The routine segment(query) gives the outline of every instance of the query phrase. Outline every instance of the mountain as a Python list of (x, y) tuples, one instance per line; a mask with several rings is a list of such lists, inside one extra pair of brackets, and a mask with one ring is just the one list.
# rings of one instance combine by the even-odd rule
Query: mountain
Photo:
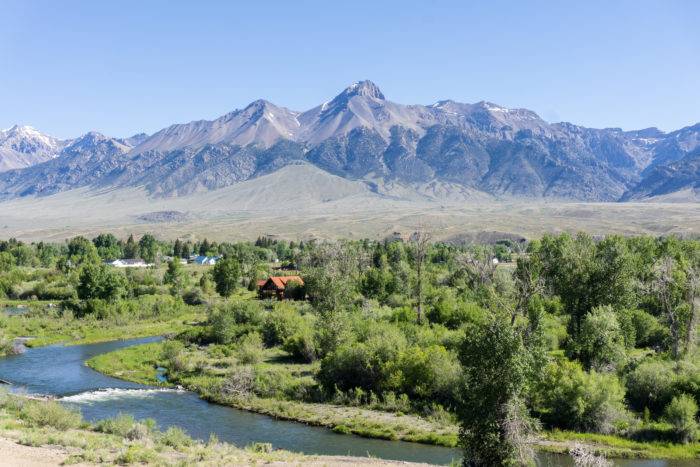
[(632, 189), (623, 196), (622, 200), (627, 201), (667, 196), (674, 193), (683, 192), (688, 192), (688, 199), (695, 201), (700, 200), (700, 147), (697, 148), (681, 159), (666, 165), (657, 165), (650, 169), (644, 179)]
[(6, 130), (0, 130), (0, 172), (12, 169), (24, 168), (39, 163), (44, 162), (57, 156), (62, 148), (63, 143), (57, 139), (44, 134), (29, 126), (20, 126), (16, 125)]
[(162, 151), (222, 143), (244, 146), (251, 144), (268, 147), (280, 139), (292, 139), (300, 127), (297, 117), (298, 113), (275, 105), (263, 100), (256, 100), (243, 109), (231, 112), (213, 121), (202, 120), (184, 124), (173, 125), (157, 132), (143, 141), (134, 148), (133, 153), (139, 153), (156, 149)]
[(349, 86), (331, 100), (301, 113), (261, 100), (217, 118), (172, 125), (149, 136), (144, 134), (116, 140), (93, 132), (65, 143), (45, 136), (44, 145), (26, 146), (24, 153), (38, 159), (6, 166), (13, 169), (0, 174), (0, 198), (49, 194), (82, 187), (143, 187), (154, 197), (186, 196), (194, 193), (218, 189), (269, 174), (291, 164), (311, 164), (334, 175), (376, 186), (401, 186), (401, 197), (443, 197), (453, 193), (457, 199), (471, 199), (480, 192), (483, 196), (541, 198), (595, 201), (615, 201), (655, 195), (660, 186), (677, 187), (681, 185), (659, 181), (663, 178), (694, 180), (693, 163), (688, 157), (700, 146), (700, 124), (668, 133), (652, 128), (627, 132), (618, 128), (592, 129), (568, 123), (548, 123), (531, 110), (507, 108), (487, 101), (470, 104), (444, 100), (431, 105), (404, 105), (390, 101), (372, 81), (359, 81)]

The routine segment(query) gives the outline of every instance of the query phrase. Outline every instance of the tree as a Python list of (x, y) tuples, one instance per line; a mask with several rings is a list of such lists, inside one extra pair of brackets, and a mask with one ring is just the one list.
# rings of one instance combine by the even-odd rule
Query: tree
[(136, 259), (139, 255), (139, 248), (138, 244), (134, 240), (133, 234), (130, 234), (124, 246), (123, 252), (124, 258), (129, 259)]
[(93, 243), (97, 249), (98, 255), (104, 260), (109, 261), (121, 258), (123, 253), (118, 239), (112, 234), (100, 234), (92, 240)]
[(171, 286), (171, 292), (174, 296), (178, 294), (187, 287), (187, 281), (188, 277), (181, 264), (179, 258), (175, 258), (168, 262), (168, 266), (163, 278), (164, 283)]
[(173, 256), (177, 258), (183, 257), (182, 256), (182, 249), (183, 245), (179, 238), (174, 242), (173, 249)]
[(606, 370), (612, 370), (621, 366), (626, 360), (625, 338), (623, 334), (615, 312), (610, 306), (601, 306), (593, 309), (583, 320), (579, 334), (576, 341), (571, 344), (570, 352), (576, 354), (587, 369)]
[(681, 357), (683, 350), (684, 338), (688, 335), (682, 332), (685, 326), (683, 309), (681, 303), (686, 293), (684, 289), (686, 277), (682, 268), (674, 257), (666, 255), (656, 261), (653, 271), (653, 281), (650, 288), (658, 301), (663, 316), (668, 323), (671, 340), (671, 351), (673, 358), (677, 360)]
[(493, 316), (488, 322), (467, 327), (459, 352), (459, 358), (464, 371), (464, 382), (461, 389), (461, 398), (457, 412), (461, 424), (460, 440), (465, 452), (464, 464), (470, 466), (489, 466), (531, 462), (533, 453), (524, 448), (524, 443), (535, 426), (526, 413), (521, 400), (528, 373), (528, 352), (517, 329), (509, 324), (508, 320)]
[(416, 287), (417, 317), (417, 321), (420, 325), (422, 321), (423, 313), (423, 279), (424, 267), (430, 246), (431, 238), (431, 234), (421, 229), (419, 229), (411, 235), (412, 251), (416, 269), (417, 277)]
[(99, 299), (113, 301), (123, 297), (126, 293), (126, 279), (122, 274), (103, 264), (95, 264), (89, 263), (82, 267), (79, 277), (79, 283), (77, 289), (78, 295), (82, 300)]
[(81, 236), (79, 236), (71, 239), (68, 244), (68, 259), (73, 267), (78, 266), (82, 264), (99, 262), (99, 257), (96, 249), (92, 242)]
[(157, 241), (153, 235), (147, 233), (143, 235), (139, 241), (139, 245), (140, 257), (147, 263), (154, 263), (156, 259), (158, 252), (158, 245)]
[(212, 271), (213, 279), (215, 283), (215, 290), (222, 296), (227, 297), (231, 295), (237, 286), (240, 275), (240, 266), (237, 260), (231, 257), (227, 257), (217, 262)]
[(698, 407), (693, 397), (686, 394), (681, 394), (680, 396), (674, 397), (665, 410), (665, 418), (672, 426), (677, 439), (681, 442), (686, 443), (695, 441), (698, 436), (698, 425), (696, 418), (698, 411)]

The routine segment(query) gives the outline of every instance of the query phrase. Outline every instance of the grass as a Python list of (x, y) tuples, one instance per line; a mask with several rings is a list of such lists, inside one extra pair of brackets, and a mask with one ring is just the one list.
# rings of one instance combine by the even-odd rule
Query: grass
[(119, 352), (112, 352), (95, 356), (86, 362), (88, 366), (102, 373), (122, 379), (147, 385), (168, 386), (168, 383), (158, 381), (156, 377), (156, 369), (159, 365), (157, 359), (161, 352), (162, 346), (158, 343), (146, 344), (128, 347)]
[(51, 313), (10, 316), (0, 316), (0, 332), (7, 338), (26, 336), (33, 337), (26, 345), (33, 347), (62, 343), (73, 345), (86, 344), (180, 332), (188, 327), (188, 323), (199, 321), (204, 318), (204, 312), (199, 308), (192, 308), (192, 310), (180, 315), (155, 318), (127, 320), (113, 319), (98, 320), (85, 317), (78, 319), (68, 316), (57, 316)]
[[(337, 433), (357, 435), (370, 438), (407, 441), (451, 447), (457, 446), (457, 426), (428, 420), (417, 416), (392, 413), (358, 407), (354, 407), (250, 396), (241, 398), (223, 396), (219, 390), (232, 359), (215, 346), (210, 349), (189, 350), (185, 359), (191, 362), (199, 361), (198, 368), (178, 374), (176, 382), (197, 393), (209, 401), (267, 415), (276, 418), (330, 428)], [(537, 445), (537, 449), (551, 452), (566, 453), (576, 443), (585, 445), (592, 451), (607, 457), (649, 459), (700, 459), (700, 442), (683, 445), (666, 442), (639, 442), (617, 436), (563, 431), (544, 431)], [(155, 377), (157, 365), (166, 365), (165, 361), (159, 361), (165, 342), (160, 342), (129, 347), (94, 357), (87, 364), (101, 373), (144, 384), (158, 384)], [(290, 363), (282, 357), (283, 353), (277, 349), (267, 349), (259, 368), (290, 374), (297, 378), (309, 378), (314, 370), (314, 365)]]
[[(352, 433), (363, 437), (416, 442), (452, 447), (457, 445), (457, 426), (439, 424), (414, 415), (407, 415), (353, 407), (251, 396), (243, 398), (224, 397), (219, 389), (227, 374), (232, 359), (226, 355), (214, 356), (221, 350), (213, 347), (208, 354), (196, 350), (187, 355), (187, 360), (200, 362), (198, 369), (183, 373), (179, 373), (175, 382), (199, 394), (208, 401), (270, 416), (279, 419), (302, 422), (307, 424), (326, 427), (340, 433)], [(167, 364), (158, 360), (166, 343), (160, 342), (128, 347), (94, 357), (87, 361), (87, 365), (96, 370), (112, 376), (143, 384), (157, 384), (155, 367)], [(263, 371), (272, 371), (299, 379), (310, 378), (315, 366), (311, 364), (288, 363), (279, 349), (267, 349), (259, 368)]]
[[(21, 445), (45, 448), (45, 453), (58, 454), (66, 457), (64, 464), (88, 463), (93, 464), (131, 464), (148, 463), (158, 465), (245, 465), (269, 463), (288, 463), (298, 465), (310, 463), (327, 464), (334, 463), (336, 458), (323, 456), (309, 456), (273, 449), (241, 449), (229, 444), (219, 442), (214, 436), (206, 443), (194, 440), (180, 429), (172, 428), (164, 432), (159, 431), (151, 421), (134, 421), (133, 417), (121, 415), (116, 418), (100, 422), (95, 425), (84, 422), (78, 414), (65, 408), (56, 401), (30, 399), (4, 393), (0, 395), (0, 437), (12, 440)], [(6, 463), (23, 462), (7, 458), (3, 458)], [(44, 413), (53, 414), (47, 418), (39, 414)], [(368, 459), (362, 459), (363, 463), (372, 461)]]
[(590, 447), (597, 454), (602, 454), (608, 457), (646, 459), (700, 459), (700, 442), (681, 444), (667, 442), (640, 442), (618, 436), (555, 430), (543, 433), (543, 440), (542, 445), (543, 449), (555, 452), (567, 452), (572, 443), (580, 443)]

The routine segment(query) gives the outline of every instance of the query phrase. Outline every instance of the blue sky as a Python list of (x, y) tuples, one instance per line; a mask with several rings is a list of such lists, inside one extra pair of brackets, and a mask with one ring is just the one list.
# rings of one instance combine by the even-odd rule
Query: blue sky
[(510, 107), (529, 107), (551, 122), (563, 120), (594, 127), (618, 126), (627, 129), (657, 126), (668, 131), (700, 121), (700, 1), (469, 1), (355, 1), (351, 2), (273, 1), (238, 2), (228, 1), (64, 1), (0, 0), (0, 129), (20, 122), (60, 137), (73, 137), (92, 129), (114, 136), (125, 136), (141, 131), (152, 132), (172, 123), (214, 118), (260, 97), (296, 110), (305, 110), (333, 96), (353, 81), (371, 78), (393, 102), (426, 104), (448, 98), (464, 102), (487, 100)]

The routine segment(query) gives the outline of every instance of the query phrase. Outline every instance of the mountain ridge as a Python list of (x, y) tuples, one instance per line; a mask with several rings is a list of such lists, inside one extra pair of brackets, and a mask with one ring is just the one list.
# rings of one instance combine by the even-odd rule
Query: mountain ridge
[[(7, 170), (0, 174), (0, 199), (32, 195), (40, 196), (84, 186), (109, 187), (143, 186), (154, 196), (184, 196), (199, 191), (217, 189), (272, 172), (300, 160), (347, 179), (379, 179), (410, 184), (449, 183), (497, 197), (556, 198), (586, 201), (614, 201), (631, 199), (669, 189), (684, 189), (696, 183), (694, 170), (682, 168), (683, 164), (696, 164), (686, 157), (700, 146), (700, 123), (667, 133), (654, 128), (626, 131), (616, 128), (594, 129), (563, 122), (549, 124), (529, 109), (511, 109), (486, 101), (469, 104), (444, 99), (431, 105), (403, 105), (388, 100), (377, 85), (368, 80), (353, 83), (329, 101), (301, 113), (261, 99), (218, 118), (171, 125), (151, 135), (139, 134), (129, 138), (111, 138), (92, 132), (72, 140), (59, 141), (35, 131), (13, 141), (0, 132), (0, 170), (4, 159)], [(652, 190), (646, 185), (658, 184), (659, 168), (677, 164), (665, 174), (682, 174), (683, 184), (663, 183)]]

